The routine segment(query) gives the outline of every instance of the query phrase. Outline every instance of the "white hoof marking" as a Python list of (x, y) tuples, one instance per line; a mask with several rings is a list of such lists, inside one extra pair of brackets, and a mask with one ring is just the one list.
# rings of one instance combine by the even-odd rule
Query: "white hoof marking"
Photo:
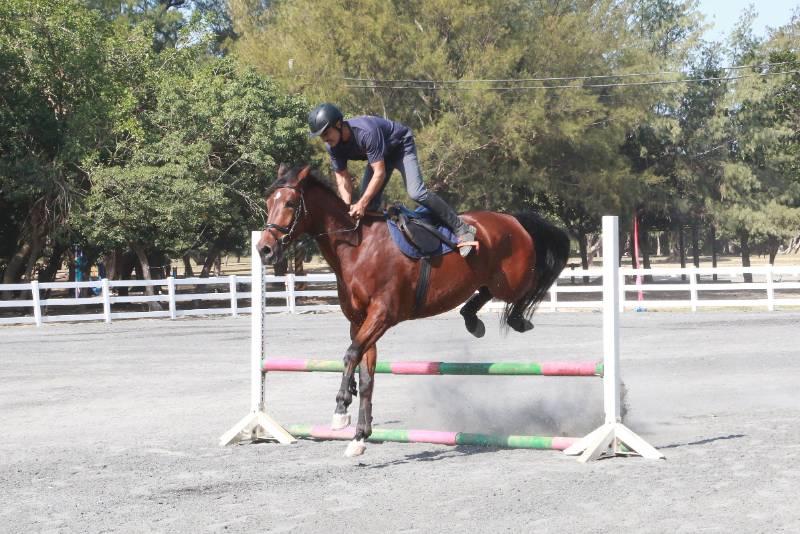
[(353, 440), (349, 442), (344, 454), (347, 457), (353, 457), (362, 455), (365, 451), (366, 447), (365, 442), (362, 438), (362, 440)]
[(332, 418), (331, 425), (331, 430), (340, 430), (345, 428), (350, 425), (351, 419), (349, 414), (338, 414), (334, 413)]

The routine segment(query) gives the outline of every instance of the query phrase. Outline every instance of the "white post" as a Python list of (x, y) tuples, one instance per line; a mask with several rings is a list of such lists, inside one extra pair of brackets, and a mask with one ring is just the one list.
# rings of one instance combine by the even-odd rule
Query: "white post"
[(550, 294), (550, 307), (552, 311), (557, 311), (558, 303), (557, 299), (558, 287), (558, 279), (556, 279), (549, 290)]
[(579, 461), (583, 463), (609, 453), (613, 455), (620, 454), (623, 443), (631, 451), (649, 459), (663, 458), (663, 455), (628, 428), (621, 422), (620, 403), (619, 338), (619, 314), (620, 294), (618, 216), (603, 216), (603, 323), (604, 371), (603, 380), (605, 423), (565, 450), (566, 455), (580, 455)]
[(238, 317), (238, 308), (237, 285), (237, 275), (230, 275), (229, 280), (229, 287), (231, 307), (231, 311), (232, 317)]
[(251, 411), (259, 411), (263, 404), (261, 363), (263, 356), (263, 330), (264, 312), (263, 308), (264, 298), (264, 270), (260, 252), (257, 247), (260, 236), (260, 232), (254, 231), (251, 237), (251, 356), (250, 365), (251, 387)]
[(40, 302), (40, 297), (39, 282), (35, 280), (31, 282), (31, 287), (33, 306), (33, 313), (35, 321), (36, 326), (42, 326), (42, 314)]
[(294, 274), (289, 274), (287, 273), (285, 277), (285, 285), (287, 293), (287, 301), (288, 311), (292, 314), (296, 313), (295, 292), (295, 278)]
[(176, 318), (176, 302), (175, 297), (176, 293), (175, 288), (175, 279), (171, 276), (167, 278), (167, 282), (169, 301), (169, 312), (171, 320)]
[(773, 264), (768, 264), (766, 271), (767, 300), (768, 311), (774, 311), (775, 307), (774, 294), (773, 269)]
[(110, 293), (110, 284), (108, 279), (104, 278), (101, 282), (101, 296), (103, 303), (103, 307), (104, 319), (105, 323), (111, 323), (111, 316)]
[(283, 444), (293, 443), (297, 440), (276, 421), (266, 413), (264, 394), (264, 375), (261, 370), (264, 347), (264, 287), (265, 283), (263, 265), (257, 245), (262, 232), (254, 231), (251, 235), (251, 338), (250, 371), (251, 378), (250, 412), (232, 428), (220, 437), (220, 445), (225, 446), (239, 441), (245, 437), (255, 438), (268, 437), (274, 439)]
[(618, 218), (606, 216), (602, 219), (603, 236), (603, 311), (604, 399), (605, 423), (615, 423), (620, 421), (620, 403), (618, 367), (619, 361), (619, 342), (618, 325), (620, 310), (620, 277), (618, 261), (619, 253), (618, 226)]
[(695, 266), (688, 267), (688, 269), (690, 276), (690, 295), (691, 311), (696, 313), (698, 306), (698, 295), (697, 270)]

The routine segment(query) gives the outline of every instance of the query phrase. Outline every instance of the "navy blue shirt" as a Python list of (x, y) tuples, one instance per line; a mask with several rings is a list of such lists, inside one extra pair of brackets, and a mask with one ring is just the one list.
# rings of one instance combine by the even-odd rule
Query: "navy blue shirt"
[(379, 161), (385, 161), (404, 154), (406, 149), (413, 149), (412, 132), (408, 127), (400, 123), (374, 116), (359, 116), (346, 121), (351, 131), (351, 136), (348, 142), (340, 141), (334, 148), (326, 144), (326, 148), (330, 156), (332, 166), (335, 171), (347, 170), (347, 160), (367, 160), (370, 164)]

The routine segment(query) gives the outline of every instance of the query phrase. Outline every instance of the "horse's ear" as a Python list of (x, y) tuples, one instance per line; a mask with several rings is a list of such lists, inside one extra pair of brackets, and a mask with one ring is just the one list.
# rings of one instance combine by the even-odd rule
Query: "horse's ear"
[(282, 162), (279, 166), (277, 173), (278, 177), (278, 178), (282, 178), (284, 174), (288, 171), (288, 167), (283, 163)]
[(310, 173), (311, 168), (310, 165), (305, 165), (300, 171), (297, 176), (297, 182), (298, 184), (302, 182)]

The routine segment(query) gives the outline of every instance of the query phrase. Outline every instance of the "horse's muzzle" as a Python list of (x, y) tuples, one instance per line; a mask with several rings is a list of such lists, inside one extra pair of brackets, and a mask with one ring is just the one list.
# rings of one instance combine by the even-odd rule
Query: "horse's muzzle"
[(264, 265), (274, 265), (280, 261), (282, 257), (282, 248), (277, 242), (274, 248), (267, 245), (263, 246), (260, 251), (262, 261)]

